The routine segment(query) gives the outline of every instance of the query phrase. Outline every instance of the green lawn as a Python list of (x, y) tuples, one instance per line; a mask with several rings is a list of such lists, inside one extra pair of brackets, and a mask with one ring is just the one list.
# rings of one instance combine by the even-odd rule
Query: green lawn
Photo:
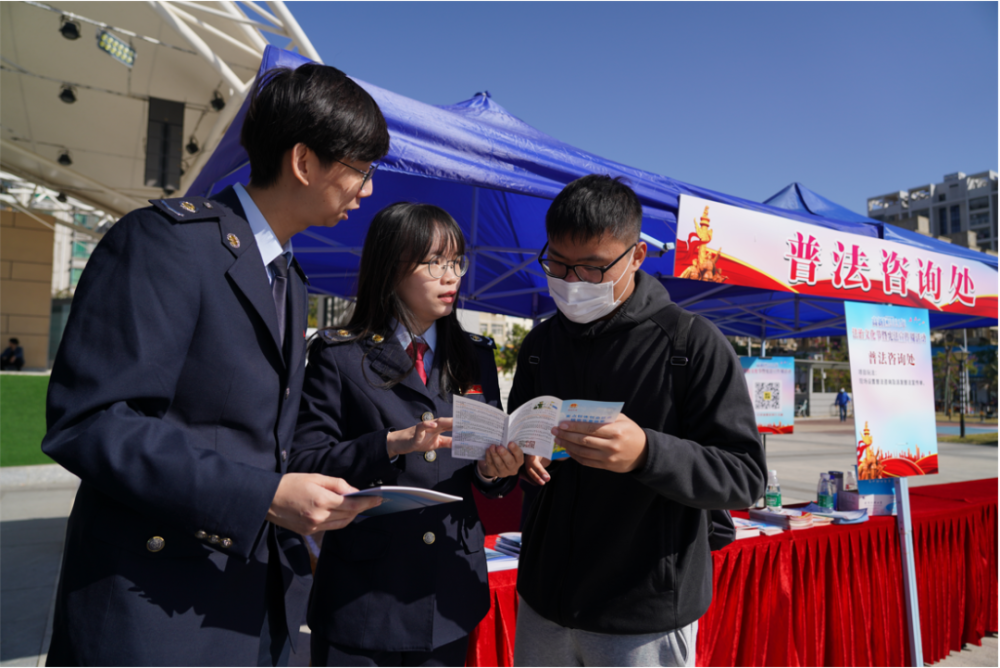
[(40, 445), (46, 431), (45, 414), (45, 401), (49, 376), (26, 376), (10, 374), (0, 375), (0, 467), (55, 463), (40, 451)]
[(988, 445), (997, 445), (998, 441), (998, 432), (976, 433), (975, 434), (967, 432), (966, 436), (964, 439), (957, 435), (938, 435), (938, 442), (973, 444)]

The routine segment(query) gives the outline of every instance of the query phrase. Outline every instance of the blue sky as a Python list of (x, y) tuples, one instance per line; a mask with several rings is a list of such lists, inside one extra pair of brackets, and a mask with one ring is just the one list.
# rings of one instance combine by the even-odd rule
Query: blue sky
[(994, 3), (412, 3), (293, 2), (288, 4), (325, 62), (367, 82), (433, 105), (453, 104), (485, 89), (514, 116), (561, 140), (615, 161), (759, 202), (795, 181), (861, 214), (867, 197), (941, 181), (944, 174), (959, 171), (969, 174), (998, 167), (998, 4)]

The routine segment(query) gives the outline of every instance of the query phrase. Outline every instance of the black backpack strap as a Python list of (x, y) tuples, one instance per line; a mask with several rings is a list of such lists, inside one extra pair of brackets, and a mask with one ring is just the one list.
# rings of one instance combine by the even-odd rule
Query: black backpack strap
[[(672, 303), (651, 317), (652, 319), (672, 341), (670, 362), (674, 379), (672, 388), (676, 405), (682, 403), (687, 391), (689, 359), (687, 351), (688, 339), (691, 327), (694, 321), (694, 315), (676, 304)], [(683, 415), (683, 411), (679, 411), (678, 415)]]
[[(676, 304), (672, 303), (651, 318), (672, 341), (670, 363), (671, 367), (673, 400), (683, 429), (683, 404), (687, 395), (690, 361), (688, 353), (688, 339), (695, 316)], [(709, 541), (710, 549), (715, 550), (721, 549), (735, 540), (735, 526), (728, 511), (724, 510), (710, 510)]]

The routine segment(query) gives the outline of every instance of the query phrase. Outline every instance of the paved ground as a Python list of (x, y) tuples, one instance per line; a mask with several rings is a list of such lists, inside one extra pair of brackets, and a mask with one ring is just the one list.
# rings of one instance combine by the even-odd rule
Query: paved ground
[[(0, 468), (0, 662), (0, 666), (43, 666), (51, 631), (53, 594), (58, 574), (66, 522), (78, 482), (74, 477), (56, 466)], [(842, 424), (834, 419), (806, 419), (797, 421), (795, 435), (769, 437), (767, 444), (768, 465), (778, 471), (784, 498), (788, 503), (813, 500), (819, 471), (842, 470), (851, 465), (855, 441), (852, 423)], [(940, 475), (910, 480), (913, 486), (995, 477), (998, 469), (998, 447), (940, 443), (939, 448)], [(982, 647), (969, 647), (938, 664), (942, 666), (998, 666), (997, 637), (984, 638)]]
[(0, 468), (0, 612), (0, 666), (30, 666), (43, 665), (48, 648), (55, 588), (60, 565), (66, 522), (78, 484), (76, 477), (54, 466)]

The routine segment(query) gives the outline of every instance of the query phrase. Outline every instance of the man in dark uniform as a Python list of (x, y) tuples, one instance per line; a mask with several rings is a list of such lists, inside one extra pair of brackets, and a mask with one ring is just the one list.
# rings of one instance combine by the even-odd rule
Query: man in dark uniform
[(309, 584), (309, 560), (299, 534), (342, 528), (377, 501), (343, 496), (354, 489), (341, 479), (315, 474), (286, 474), (287, 456), (294, 430), (304, 373), (306, 312), (305, 278), (293, 255), (289, 238), (312, 225), (333, 227), (371, 193), (372, 162), (389, 152), (386, 123), (373, 98), (336, 68), (308, 64), (296, 70), (275, 70), (255, 89), (240, 136), (251, 163), (251, 186), (227, 189), (215, 197), (160, 200), (121, 219), (97, 247), (80, 282), (50, 382), (44, 452), (83, 479), (69, 520), (49, 665), (281, 665), (287, 662), (303, 616)]

